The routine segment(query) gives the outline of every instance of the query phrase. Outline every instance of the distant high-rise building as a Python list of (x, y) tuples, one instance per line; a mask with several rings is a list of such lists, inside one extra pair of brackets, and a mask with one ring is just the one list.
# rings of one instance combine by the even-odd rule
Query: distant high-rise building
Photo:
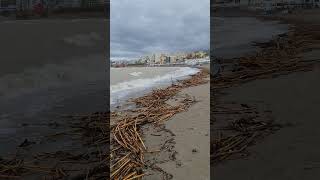
[(155, 64), (161, 64), (161, 58), (162, 54), (157, 53), (156, 55), (155, 53)]
[(155, 58), (156, 60), (155, 54), (152, 54), (150, 60), (150, 64), (155, 64)]
[(165, 54), (161, 54), (160, 57), (160, 64), (165, 64), (167, 61), (167, 56)]
[(177, 61), (177, 56), (172, 56), (174, 55), (170, 56), (170, 63), (176, 63)]

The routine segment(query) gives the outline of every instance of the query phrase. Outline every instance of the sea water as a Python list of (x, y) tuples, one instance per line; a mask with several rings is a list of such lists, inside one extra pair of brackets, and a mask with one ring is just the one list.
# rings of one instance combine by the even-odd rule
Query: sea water
[(110, 102), (111, 106), (119, 105), (120, 104), (131, 98), (140, 96), (151, 91), (153, 89), (167, 86), (174, 82), (178, 80), (184, 79), (191, 75), (196, 74), (200, 70), (196, 68), (186, 67), (127, 67), (125, 68), (110, 68)]

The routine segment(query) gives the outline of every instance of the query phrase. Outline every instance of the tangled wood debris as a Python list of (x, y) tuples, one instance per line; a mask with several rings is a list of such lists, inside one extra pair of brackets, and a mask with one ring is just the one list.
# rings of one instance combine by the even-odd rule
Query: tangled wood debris
[[(217, 89), (239, 84), (260, 78), (265, 78), (272, 77), (283, 74), (286, 74), (297, 71), (307, 71), (311, 69), (313, 61), (302, 61), (301, 54), (302, 53), (310, 50), (312, 45), (319, 36), (320, 34), (313, 31), (309, 31), (305, 29), (296, 28), (285, 34), (279, 35), (278, 37), (266, 43), (257, 43), (253, 44), (263, 49), (256, 54), (229, 60), (225, 59), (220, 60), (222, 63), (223, 70), (220, 76), (212, 78), (213, 88)], [(316, 43), (320, 43), (318, 39)]]
[(68, 176), (62, 168), (54, 168), (35, 165), (28, 163), (27, 163), (20, 159), (16, 158), (13, 158), (9, 160), (7, 159), (0, 159), (0, 178), (7, 179), (14, 179), (23, 177), (21, 175), (27, 172), (37, 172), (44, 173), (50, 175), (53, 179), (57, 179), (62, 178)]
[(0, 177), (3, 178), (18, 178), (21, 176), (18, 176), (26, 170), (23, 167), (23, 161), (21, 160), (14, 159), (10, 160), (0, 159)]
[[(212, 87), (211, 85), (212, 99), (212, 127), (216, 128), (221, 121), (227, 121), (226, 116), (232, 115), (230, 124), (226, 124), (223, 128), (214, 130), (215, 134), (211, 139), (211, 161), (214, 165), (237, 155), (243, 155), (247, 148), (259, 139), (264, 137), (269, 134), (282, 127), (282, 125), (277, 124), (267, 117), (258, 120), (259, 115), (255, 108), (251, 109), (247, 107), (242, 107), (234, 109), (226, 107), (222, 108), (217, 106), (229, 106), (223, 102), (218, 102), (217, 98), (217, 94), (222, 93), (222, 89), (257, 79), (274, 77), (283, 74), (287, 74), (298, 71), (308, 71), (312, 69), (315, 60), (306, 60), (301, 57), (302, 53), (312, 50), (313, 46), (320, 43), (320, 32), (315, 30), (320, 28), (320, 26), (299, 26), (292, 29), (287, 33), (281, 35), (269, 42), (263, 43), (255, 43), (254, 45), (262, 48), (258, 53), (244, 57), (232, 59), (224, 59), (220, 60), (222, 67), (222, 72), (217, 76), (211, 77)], [(248, 117), (248, 113), (254, 116)]]
[[(56, 134), (79, 135), (83, 138), (88, 147), (93, 147), (89, 152), (89, 148), (83, 153), (75, 154), (63, 151), (38, 153), (33, 155), (33, 159), (29, 159), (28, 162), (20, 155), (9, 159), (0, 159), (0, 179), (24, 178), (26, 175), (31, 176), (42, 177), (45, 179), (62, 179), (66, 178), (71, 179), (84, 179), (88, 178), (93, 179), (107, 179), (109, 176), (109, 151), (105, 151), (110, 139), (110, 130), (108, 125), (109, 119), (109, 113), (105, 112), (98, 112), (90, 114), (82, 115), (63, 116), (63, 117), (72, 119), (71, 125), (74, 129), (71, 131), (53, 134), (56, 136)], [(77, 169), (73, 169), (71, 165), (79, 167)], [(86, 167), (84, 169), (80, 167)]]
[[(111, 173), (110, 178), (117, 180), (141, 179), (145, 175), (142, 168), (145, 166), (144, 159), (144, 153), (148, 150), (143, 141), (141, 134), (141, 126), (147, 123), (153, 123), (156, 125), (164, 122), (177, 113), (185, 110), (195, 101), (189, 97), (186, 97), (179, 105), (175, 106), (168, 105), (166, 101), (177, 94), (182, 88), (198, 85), (209, 81), (205, 79), (208, 75), (208, 73), (202, 71), (188, 79), (180, 81), (178, 83), (164, 89), (155, 90), (151, 93), (145, 96), (133, 100), (138, 107), (137, 109), (132, 111), (132, 114), (123, 115), (111, 128), (111, 147), (112, 147), (110, 156), (111, 162), (111, 168), (110, 166)], [(113, 112), (112, 117), (120, 116), (118, 114)]]
[[(244, 107), (240, 106), (240, 108), (232, 109), (234, 108), (224, 108), (220, 110), (216, 107), (216, 111), (220, 112), (219, 116), (226, 118), (224, 121), (228, 123), (223, 125), (219, 128), (215, 128), (215, 132), (212, 137), (211, 142), (211, 161), (213, 165), (218, 163), (231, 157), (236, 154), (245, 155), (247, 154), (243, 154), (246, 149), (260, 138), (264, 137), (269, 134), (277, 130), (283, 126), (278, 124), (277, 124), (269, 117), (265, 113), (261, 113), (257, 111), (257, 109), (249, 107)], [(231, 117), (232, 120), (227, 121), (227, 116)]]

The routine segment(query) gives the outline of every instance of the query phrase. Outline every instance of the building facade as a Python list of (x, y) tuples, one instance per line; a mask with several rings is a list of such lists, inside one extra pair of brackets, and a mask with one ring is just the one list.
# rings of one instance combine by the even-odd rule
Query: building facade
[(11, 5), (12, 4), (15, 4), (18, 10), (31, 10), (35, 4), (40, 3), (42, 3), (50, 9), (54, 9), (73, 8), (88, 8), (103, 7), (106, 5), (107, 1), (103, 0), (0, 0), (0, 8), (3, 3), (3, 5), (8, 4), (9, 1)]
[(0, 0), (0, 6), (1, 8), (5, 8), (10, 7), (8, 8), (12, 7), (15, 7), (16, 5), (16, 0)]

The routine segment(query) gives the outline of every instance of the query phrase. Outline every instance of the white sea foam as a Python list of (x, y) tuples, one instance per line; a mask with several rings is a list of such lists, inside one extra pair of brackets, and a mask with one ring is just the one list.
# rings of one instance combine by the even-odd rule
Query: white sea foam
[(141, 75), (143, 73), (141, 72), (131, 72), (133, 73), (128, 73), (131, 75), (137, 77)]
[[(150, 78), (142, 78), (136, 79), (129, 81), (122, 82), (111, 86), (110, 89), (111, 95), (110, 100), (111, 106), (119, 102), (116, 101), (121, 101), (126, 99), (132, 95), (138, 93), (142, 93), (140, 92), (145, 91), (154, 87), (171, 83), (171, 81), (174, 81), (182, 79), (190, 75), (196, 74), (200, 70), (196, 68), (184, 67), (182, 67), (175, 70), (164, 75), (158, 76), (160, 75)], [(137, 73), (136, 71), (135, 74)]]

